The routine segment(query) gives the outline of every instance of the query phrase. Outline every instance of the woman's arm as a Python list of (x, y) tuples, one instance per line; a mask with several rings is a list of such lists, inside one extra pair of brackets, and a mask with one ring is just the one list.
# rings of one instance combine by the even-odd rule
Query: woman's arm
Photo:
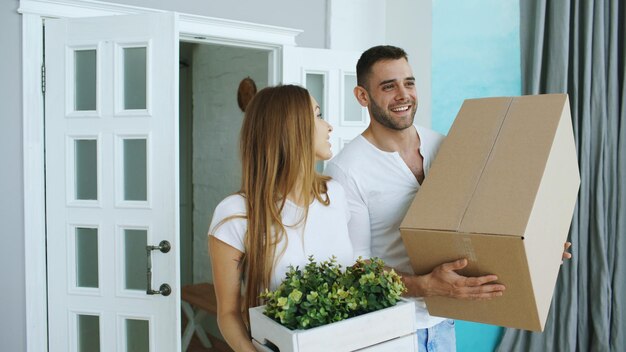
[(242, 317), (241, 306), (241, 281), (242, 269), (240, 264), (243, 256), (243, 253), (218, 239), (213, 236), (209, 236), (209, 250), (211, 259), (214, 285), (216, 293), (217, 305), (217, 320), (219, 328), (226, 341), (234, 351), (256, 351), (251, 342), (251, 340)]

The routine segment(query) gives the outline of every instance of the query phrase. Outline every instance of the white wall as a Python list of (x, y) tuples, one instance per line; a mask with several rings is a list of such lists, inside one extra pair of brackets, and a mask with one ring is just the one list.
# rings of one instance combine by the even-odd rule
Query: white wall
[(328, 48), (332, 49), (353, 50), (361, 52), (373, 46), (385, 43), (385, 24), (386, 0), (328, 0), (329, 29), (328, 33), (329, 39)]
[(237, 105), (236, 94), (239, 83), (242, 79), (249, 76), (255, 81), (259, 90), (267, 86), (268, 78), (268, 53), (263, 51), (223, 46), (199, 45), (194, 48), (192, 65), (193, 83), (193, 215), (194, 240), (193, 245), (193, 270), (194, 282), (212, 281), (209, 257), (207, 251), (207, 231), (216, 205), (227, 196), (239, 190), (241, 181), (241, 171), (239, 155), (239, 132), (244, 115)]
[(431, 75), (432, 57), (432, 0), (387, 0), (385, 14), (386, 36), (387, 44), (402, 47), (407, 53), (415, 76), (418, 96), (418, 107), (416, 118), (417, 123), (427, 127), (431, 127), (432, 103), (432, 79)]
[(363, 51), (375, 45), (387, 44), (401, 47), (407, 52), (416, 80), (419, 104), (416, 116), (416, 123), (427, 127), (431, 126), (432, 103), (431, 84), (432, 20), (432, 0), (329, 0), (329, 48), (334, 49)]

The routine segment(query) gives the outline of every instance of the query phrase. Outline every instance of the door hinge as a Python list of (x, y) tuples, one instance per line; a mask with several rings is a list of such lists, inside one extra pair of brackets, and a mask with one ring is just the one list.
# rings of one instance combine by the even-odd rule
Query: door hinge
[(45, 64), (42, 64), (41, 69), (41, 86), (42, 94), (44, 94), (45, 96), (46, 88), (46, 69)]

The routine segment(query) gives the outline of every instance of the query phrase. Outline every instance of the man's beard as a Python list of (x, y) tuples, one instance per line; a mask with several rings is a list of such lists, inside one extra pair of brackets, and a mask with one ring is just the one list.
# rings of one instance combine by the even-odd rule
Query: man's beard
[(387, 128), (400, 131), (405, 129), (413, 125), (413, 123), (416, 111), (416, 106), (415, 102), (411, 102), (412, 105), (410, 113), (407, 118), (397, 119), (393, 119), (390, 114), (378, 105), (376, 103), (373, 99), (370, 99), (370, 104), (368, 108), (371, 114), (376, 121)]

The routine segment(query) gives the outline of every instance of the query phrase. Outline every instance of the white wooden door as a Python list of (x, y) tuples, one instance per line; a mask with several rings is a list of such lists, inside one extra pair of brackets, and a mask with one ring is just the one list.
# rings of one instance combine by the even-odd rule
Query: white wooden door
[[(179, 227), (178, 162), (178, 44), (177, 15), (173, 13), (157, 14), (54, 20), (47, 20), (45, 26), (45, 59), (46, 71), (45, 120), (46, 198), (49, 351), (180, 351)], [(171, 251), (147, 250), (146, 246), (159, 245), (162, 241), (169, 241)], [(148, 294), (148, 290), (159, 291), (163, 283), (169, 285), (171, 294)]]
[(353, 90), (356, 85), (356, 64), (361, 52), (324, 49), (293, 47), (285, 47), (283, 51), (283, 83), (287, 84), (291, 83), (306, 87), (319, 103), (322, 109), (322, 116), (334, 127), (331, 136), (332, 151), (335, 156), (347, 143), (362, 132), (369, 123), (369, 116), (366, 108), (361, 107), (354, 96)]

